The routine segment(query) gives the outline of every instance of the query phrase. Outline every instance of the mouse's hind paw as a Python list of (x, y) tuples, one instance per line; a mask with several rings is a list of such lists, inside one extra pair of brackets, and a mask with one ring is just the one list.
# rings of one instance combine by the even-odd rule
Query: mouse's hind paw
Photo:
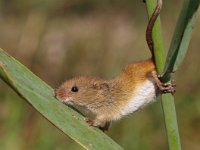
[(174, 94), (176, 91), (176, 85), (175, 80), (171, 80), (170, 82), (166, 83), (162, 83), (159, 78), (159, 77), (155, 71), (153, 71), (152, 74), (152, 76), (157, 86), (162, 93), (170, 93)]

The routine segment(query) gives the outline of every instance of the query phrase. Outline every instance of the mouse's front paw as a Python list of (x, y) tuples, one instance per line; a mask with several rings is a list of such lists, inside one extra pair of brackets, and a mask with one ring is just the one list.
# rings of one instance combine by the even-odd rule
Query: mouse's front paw
[(86, 117), (84, 120), (91, 126), (93, 126), (98, 127), (100, 124), (101, 123), (97, 121), (99, 120), (93, 120), (89, 118)]
[(86, 118), (83, 119), (91, 126), (94, 126), (94, 120), (91, 119), (86, 117)]

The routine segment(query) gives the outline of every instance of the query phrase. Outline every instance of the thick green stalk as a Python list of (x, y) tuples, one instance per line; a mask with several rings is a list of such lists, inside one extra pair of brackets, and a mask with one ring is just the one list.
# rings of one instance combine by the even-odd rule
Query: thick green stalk
[[(179, 135), (177, 122), (176, 118), (176, 114), (174, 102), (174, 97), (170, 94), (163, 94), (161, 95), (162, 101), (162, 105), (164, 114), (166, 130), (167, 132), (169, 149), (172, 150), (180, 150), (181, 148)], [(160, 22), (160, 18), (159, 17), (155, 23), (152, 35), (153, 37), (154, 47), (154, 51), (155, 59), (157, 70), (159, 74), (162, 74), (164, 67), (165, 61), (164, 63), (165, 58), (164, 53), (165, 53), (164, 49), (164, 45), (162, 37)], [(154, 10), (157, 3), (157, 0), (146, 0), (147, 8), (149, 16), (149, 18), (152, 14)]]
[[(200, 1), (198, 0), (185, 0), (179, 17), (171, 43), (166, 62), (164, 74), (164, 80), (166, 80), (170, 79), (170, 73), (176, 71), (183, 60), (188, 49), (189, 43), (190, 41), (193, 28), (196, 18), (196, 13), (198, 9)], [(164, 105), (163, 110), (170, 115), (167, 115), (165, 119), (167, 121), (165, 122), (170, 122), (171, 126), (167, 127), (170, 129), (174, 127), (172, 126), (176, 126), (176, 122), (175, 122), (170, 118), (168, 118), (171, 114), (171, 113), (175, 112), (175, 108), (171, 111), (169, 111), (168, 107), (173, 107), (172, 103), (165, 100), (170, 99), (171, 102), (173, 98), (173, 97), (169, 95), (164, 95), (163, 98), (163, 107)], [(174, 138), (169, 145), (175, 145), (175, 149), (180, 149), (180, 144), (179, 139), (176, 138), (176, 135), (169, 132), (169, 137)], [(175, 127), (174, 130), (175, 134), (177, 132), (178, 134), (178, 131)]]

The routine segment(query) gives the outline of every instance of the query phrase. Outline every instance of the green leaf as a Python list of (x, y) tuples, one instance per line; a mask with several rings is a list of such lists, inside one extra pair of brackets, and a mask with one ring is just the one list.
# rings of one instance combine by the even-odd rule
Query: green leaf
[(168, 55), (167, 57), (167, 61), (165, 67), (165, 73), (163, 74), (174, 72), (176, 71), (178, 67), (182, 62), (188, 49), (189, 44), (191, 37), (192, 32), (194, 24), (195, 24), (196, 16), (197, 11), (199, 6), (200, 0), (185, 0), (183, 5), (182, 10), (179, 17), (175, 30), (171, 43)]
[(44, 82), (16, 60), (10, 56), (1, 49), (0, 50), (0, 77), (18, 93), (18, 95), (30, 103), (33, 107), (58, 128), (70, 137), (84, 148), (91, 150), (113, 149), (118, 150), (123, 149), (110, 138), (105, 134), (97, 128), (91, 127), (85, 122), (82, 116), (68, 107), (64, 105), (57, 101), (54, 97), (54, 90)]

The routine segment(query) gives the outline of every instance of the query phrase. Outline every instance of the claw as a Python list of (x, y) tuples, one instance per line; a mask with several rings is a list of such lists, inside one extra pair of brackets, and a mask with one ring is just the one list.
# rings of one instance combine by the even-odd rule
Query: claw
[(163, 76), (161, 75), (157, 75), (158, 78), (161, 78)]

